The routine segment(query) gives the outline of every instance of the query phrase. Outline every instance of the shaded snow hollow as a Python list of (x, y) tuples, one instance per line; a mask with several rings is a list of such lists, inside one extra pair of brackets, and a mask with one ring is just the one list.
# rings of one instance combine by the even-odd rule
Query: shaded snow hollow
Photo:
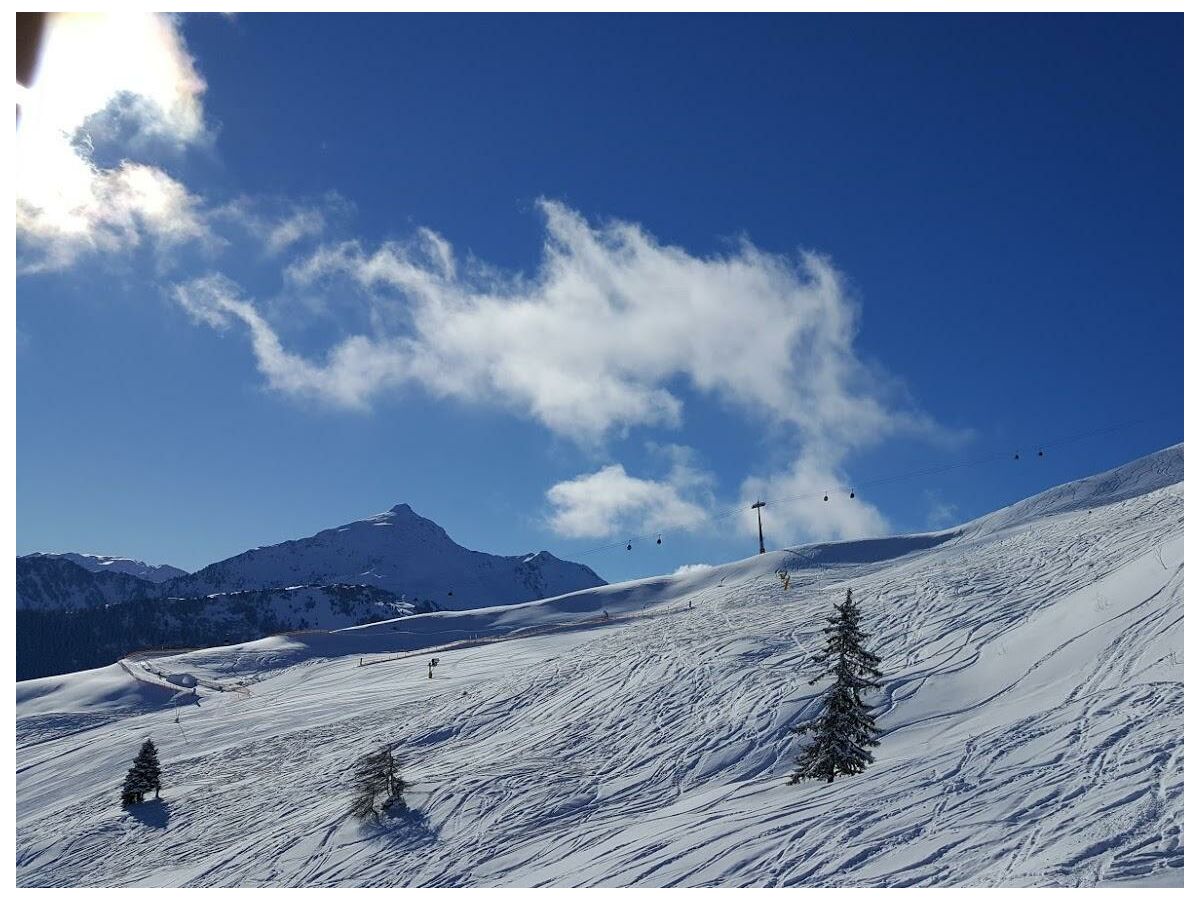
[[(1183, 447), (1177, 446), (938, 534), (798, 548), (672, 576), (607, 586), (517, 606), (425, 615), (335, 632), (285, 636), (22, 683), (17, 695), (17, 885), (824, 886), (1183, 884)], [(824, 618), (848, 586), (860, 597), (872, 646), (883, 657), (884, 687), (872, 698), (884, 733), (875, 765), (862, 775), (828, 784), (785, 785), (798, 740), (787, 729), (816, 713), (820, 688), (807, 685)], [(417, 781), (412, 815), (367, 828), (347, 819), (347, 771), (358, 754), (394, 741), (405, 777)], [(163, 807), (150, 816), (129, 816), (116, 802), (121, 777), (146, 735), (158, 743), (164, 768)], [(397, 655), (438, 646), (436, 677), (427, 678), (428, 654)], [(791, 570), (789, 591), (774, 572)]]

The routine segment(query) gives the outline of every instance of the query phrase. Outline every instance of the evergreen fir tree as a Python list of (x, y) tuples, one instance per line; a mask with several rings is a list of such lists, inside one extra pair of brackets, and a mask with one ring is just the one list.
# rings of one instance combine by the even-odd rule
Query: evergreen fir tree
[(147, 790), (153, 789), (157, 800), (161, 787), (161, 771), (156, 748), (151, 739), (146, 739), (135, 761), (135, 768), (139, 768), (143, 775)]
[(126, 807), (136, 804), (141, 803), (147, 788), (142, 782), (142, 778), (135, 767), (131, 767), (124, 779), (121, 791), (121, 800), (122, 806)]
[(129, 806), (143, 802), (145, 794), (154, 789), (156, 799), (161, 787), (161, 772), (155, 746), (151, 740), (147, 739), (142, 746), (122, 785), (121, 797), (123, 806)]
[(811, 685), (832, 674), (835, 680), (826, 693), (824, 710), (816, 719), (794, 729), (793, 733), (812, 735), (814, 740), (802, 750), (789, 783), (795, 784), (804, 779), (823, 779), (831, 783), (837, 775), (853, 775), (861, 772), (875, 759), (868, 748), (877, 746), (879, 730), (860, 695), (862, 691), (878, 687), (880, 658), (864, 648), (866, 636), (859, 626), (860, 612), (854, 603), (852, 591), (848, 589), (844, 603), (835, 605), (835, 614), (829, 618), (825, 629), (826, 645), (817, 658), (818, 662), (832, 665), (828, 672), (813, 679)]
[(377, 822), (381, 811), (402, 810), (407, 807), (402, 794), (410, 785), (401, 777), (390, 747), (385, 747), (359, 759), (354, 768), (354, 783), (356, 794), (349, 812), (357, 818), (374, 818)]

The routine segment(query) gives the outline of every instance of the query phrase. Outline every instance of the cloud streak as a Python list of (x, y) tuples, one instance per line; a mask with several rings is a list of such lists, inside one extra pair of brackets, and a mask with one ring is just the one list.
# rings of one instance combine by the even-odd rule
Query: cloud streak
[(289, 268), (291, 284), (308, 289), (319, 283), (332, 292), (356, 291), (371, 309), (379, 330), (354, 346), (384, 359), (378, 382), (362, 381), (354, 390), (338, 383), (347, 370), (333, 365), (322, 367), (326, 399), (360, 408), (400, 377), (419, 382), (438, 395), (502, 401), (557, 433), (581, 441), (599, 441), (612, 432), (643, 425), (678, 426), (684, 415), (684, 400), (670, 385), (682, 377), (694, 390), (799, 429), (807, 439), (855, 445), (902, 427), (926, 427), (920, 415), (886, 405), (887, 384), (853, 352), (858, 310), (828, 259), (805, 253), (795, 260), (763, 252), (746, 242), (727, 255), (703, 258), (657, 242), (635, 225), (620, 222), (594, 227), (560, 203), (542, 202), (548, 228), (542, 263), (533, 278), (496, 274), (477, 265), (464, 273), (449, 243), (431, 231), (421, 231), (410, 244), (388, 243), (369, 253), (356, 242), (326, 246)]
[(264, 256), (278, 258), (301, 243), (311, 243), (323, 235), (329, 224), (328, 215), (341, 215), (349, 205), (337, 193), (331, 192), (323, 197), (303, 203), (259, 197), (242, 196), (213, 209), (209, 217), (215, 221), (232, 223), (261, 245)]
[(286, 350), (276, 332), (253, 304), (242, 298), (236, 285), (222, 275), (211, 275), (174, 286), (172, 293), (177, 302), (199, 323), (224, 331), (237, 321), (246, 327), (259, 370), (273, 389), (290, 394), (315, 397), (340, 406), (352, 408), (364, 407), (364, 394), (391, 379), (400, 380), (404, 377), (404, 358), (381, 351), (366, 337), (356, 337), (339, 344), (329, 352), (323, 363), (315, 363)]

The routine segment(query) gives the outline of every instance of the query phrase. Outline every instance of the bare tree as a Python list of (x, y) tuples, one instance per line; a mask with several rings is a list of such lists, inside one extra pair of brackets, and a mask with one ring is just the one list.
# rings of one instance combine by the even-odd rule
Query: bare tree
[(351, 815), (361, 819), (371, 818), (378, 822), (380, 813), (406, 809), (406, 804), (402, 794), (411, 786), (400, 775), (393, 753), (393, 747), (385, 747), (361, 757), (354, 766), (354, 781), (355, 795), (350, 808)]

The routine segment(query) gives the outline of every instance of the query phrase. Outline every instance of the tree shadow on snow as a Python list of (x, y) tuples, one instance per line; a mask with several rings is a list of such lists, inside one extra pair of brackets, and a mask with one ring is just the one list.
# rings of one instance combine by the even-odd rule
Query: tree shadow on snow
[(131, 816), (149, 827), (165, 829), (169, 823), (170, 811), (169, 805), (160, 799), (152, 799), (126, 808)]
[(383, 812), (377, 821), (369, 820), (363, 824), (364, 830), (376, 837), (384, 839), (390, 844), (411, 847), (427, 845), (436, 841), (439, 835), (424, 812), (409, 807)]

